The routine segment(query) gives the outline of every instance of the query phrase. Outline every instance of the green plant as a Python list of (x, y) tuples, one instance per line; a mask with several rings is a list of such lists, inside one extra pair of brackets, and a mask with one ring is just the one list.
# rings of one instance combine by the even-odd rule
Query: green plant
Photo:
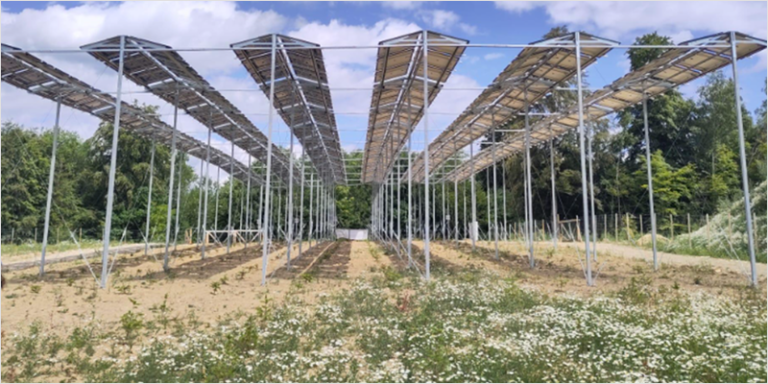
[(37, 294), (41, 292), (42, 288), (40, 285), (31, 285), (30, 288), (31, 292), (35, 294)]
[(131, 311), (128, 311), (120, 317), (120, 323), (121, 327), (125, 334), (125, 340), (131, 349), (134, 341), (138, 335), (138, 333), (142, 328), (144, 324), (143, 319), (143, 315), (140, 313), (135, 313)]
[(211, 282), (212, 294), (214, 295), (218, 293), (221, 288), (221, 283), (220, 281), (216, 281), (212, 283)]

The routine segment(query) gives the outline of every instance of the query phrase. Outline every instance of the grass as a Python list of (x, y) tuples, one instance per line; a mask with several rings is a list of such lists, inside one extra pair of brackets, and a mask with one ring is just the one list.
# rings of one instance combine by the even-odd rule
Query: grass
[[(39, 256), (42, 249), (42, 243), (28, 242), (18, 244), (12, 244), (10, 243), (2, 245), (2, 256), (7, 263), (6, 257), (10, 257), (30, 255)], [(71, 251), (78, 249), (77, 245), (69, 239), (55, 244), (49, 243), (47, 247), (47, 252), (54, 253)], [(82, 242), (78, 241), (81, 249), (98, 249), (102, 247), (103, 242), (99, 240), (82, 239)], [(109, 246), (116, 246), (120, 245), (120, 241), (111, 241)], [(122, 245), (131, 245), (124, 242)], [(17, 260), (22, 260), (27, 258), (20, 258)]]
[(352, 282), (350, 288), (305, 301), (298, 294), (278, 303), (264, 297), (253, 311), (228, 313), (212, 327), (197, 321), (193, 311), (182, 317), (171, 317), (165, 303), (149, 313), (126, 312), (115, 326), (87, 322), (64, 337), (47, 333), (35, 322), (24, 332), (4, 337), (2, 381), (181, 382), (267, 381), (330, 382), (355, 381), (386, 382), (435, 382), (649, 381), (766, 382), (766, 301), (756, 291), (745, 289), (740, 297), (728, 301), (701, 293), (689, 294), (670, 288), (653, 289), (648, 278), (636, 277), (620, 289), (588, 299), (564, 296), (550, 296), (518, 286), (515, 282), (475, 269), (435, 272), (430, 283), (387, 268), (372, 278)]

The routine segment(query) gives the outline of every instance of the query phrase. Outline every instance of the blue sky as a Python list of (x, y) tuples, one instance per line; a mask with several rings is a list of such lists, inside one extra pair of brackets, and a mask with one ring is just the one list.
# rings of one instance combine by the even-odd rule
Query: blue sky
[[(677, 42), (718, 32), (736, 30), (766, 39), (766, 3), (689, 2), (583, 3), (558, 2), (540, 3), (531, 2), (497, 3), (492, 2), (376, 3), (352, 2), (158, 3), (2, 2), (2, 42), (24, 48), (76, 49), (82, 45), (120, 34), (128, 34), (177, 47), (226, 47), (231, 43), (274, 32), (287, 34), (325, 45), (374, 45), (382, 40), (424, 28), (467, 39), (474, 43), (529, 43), (540, 39), (550, 28), (560, 25), (629, 44), (642, 34), (655, 31), (670, 36)], [(477, 88), (486, 86), (518, 53), (519, 49), (469, 48), (447, 86)], [(343, 146), (346, 150), (363, 148), (371, 90), (332, 92)], [(211, 84), (220, 89), (257, 89), (231, 52), (185, 53), (183, 55)], [(371, 85), (376, 50), (326, 51), (325, 55), (331, 87), (357, 87)], [(51, 126), (53, 103), (2, 84), (2, 121), (12, 120), (30, 126)], [(116, 75), (87, 54), (39, 54), (43, 59), (103, 90), (115, 90)], [(762, 54), (739, 62), (740, 83), (747, 108), (752, 112), (765, 100), (766, 54)], [(475, 97), (480, 91), (454, 91), (444, 90), (434, 104), (430, 136), (435, 138)], [(624, 50), (617, 49), (586, 71), (591, 87), (601, 87), (626, 73), (628, 66)], [(265, 132), (268, 101), (261, 92), (230, 92), (224, 94)], [(64, 110), (62, 126), (86, 137), (92, 134), (98, 123), (96, 119), (80, 112)], [(158, 105), (165, 120), (171, 122), (172, 107), (151, 95), (135, 94), (129, 98)], [(183, 115), (180, 119), (180, 129), (201, 139), (205, 138), (205, 127)], [(277, 125), (276, 143), (288, 145), (288, 131), (283, 122)], [(683, 94), (694, 98), (699, 81), (682, 87)], [(227, 143), (217, 138), (216, 145), (228, 151)], [(141, 90), (126, 80), (126, 90)], [(413, 147), (421, 148), (424, 142), (416, 140)]]

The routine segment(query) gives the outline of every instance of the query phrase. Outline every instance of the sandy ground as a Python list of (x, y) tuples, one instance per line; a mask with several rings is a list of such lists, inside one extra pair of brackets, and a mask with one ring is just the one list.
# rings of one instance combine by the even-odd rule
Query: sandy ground
[[(58, 259), (74, 256), (81, 257), (81, 253), (89, 258), (101, 256), (102, 247), (92, 248), (74, 249), (66, 251), (56, 252), (46, 251), (46, 264), (56, 261)], [(41, 255), (41, 251), (31, 252), (15, 254), (2, 254), (2, 259), (4, 267), (18, 262), (39, 262)], [(110, 246), (110, 252), (126, 252), (131, 253), (144, 250), (144, 243), (131, 243), (133, 244), (116, 245)], [(150, 243), (151, 247), (156, 248), (165, 245), (157, 243)], [(182, 249), (191, 246), (184, 244), (176, 247)]]
[[(267, 300), (282, 300), (291, 295), (300, 295), (310, 303), (323, 294), (347, 287), (353, 279), (380, 276), (387, 267), (402, 269), (407, 268), (407, 256), (395, 254), (372, 241), (314, 243), (312, 249), (304, 242), (302, 256), (298, 258), (298, 243), (291, 248), (291, 267), (287, 265), (287, 250), (283, 244), (273, 244), (270, 250), (266, 272), (269, 278), (265, 286), (261, 286), (262, 264), (261, 244), (252, 244), (246, 249), (241, 245), (233, 246), (228, 256), (225, 247), (210, 248), (204, 261), (195, 246), (180, 250), (171, 260), (171, 273), (162, 271), (162, 249), (154, 251), (152, 255), (144, 256), (143, 251), (121, 256), (115, 264), (107, 289), (100, 290), (83, 260), (50, 265), (45, 279), (39, 280), (35, 268), (5, 273), (8, 285), (2, 292), (1, 309), (2, 331), (7, 332), (22, 330), (33, 321), (40, 321), (47, 330), (64, 333), (93, 319), (108, 327), (129, 311), (143, 314), (145, 320), (156, 320), (161, 316), (185, 318), (191, 316), (212, 325), (224, 315), (239, 311), (251, 313)], [(624, 287), (634, 279), (642, 279), (658, 287), (709, 292), (718, 295), (737, 295), (745, 291), (747, 281), (738, 263), (728, 260), (661, 254), (662, 268), (655, 272), (650, 268), (650, 251), (600, 243), (597, 263), (595, 263), (596, 284), (593, 288), (586, 285), (579, 251), (576, 244), (562, 244), (555, 253), (549, 243), (535, 244), (536, 266), (532, 270), (523, 245), (516, 242), (500, 243), (499, 259), (495, 259), (494, 242), (479, 242), (474, 252), (469, 241), (459, 243), (432, 241), (430, 245), (433, 274), (447, 273), (476, 268), (514, 279), (523, 285), (554, 294), (598, 295)], [(423, 241), (414, 241), (414, 260), (423, 271)], [(765, 264), (759, 286), (765, 291)], [(99, 274), (100, 264), (94, 263), (90, 266)]]
[[(695, 266), (696, 265), (707, 265), (719, 269), (728, 270), (744, 274), (748, 274), (751, 269), (749, 261), (717, 258), (702, 256), (687, 256), (662, 252), (658, 252), (657, 256), (660, 263), (662, 264)], [(597, 243), (598, 257), (602, 254), (643, 260), (652, 263), (653, 259), (652, 252), (648, 250), (635, 248), (630, 246), (607, 243)], [(765, 277), (768, 272), (768, 265), (761, 263), (757, 263), (757, 271), (759, 277)], [(577, 243), (561, 243), (568, 247), (574, 247), (578, 246), (580, 250), (584, 251), (584, 242)], [(552, 243), (539, 243), (546, 246)]]

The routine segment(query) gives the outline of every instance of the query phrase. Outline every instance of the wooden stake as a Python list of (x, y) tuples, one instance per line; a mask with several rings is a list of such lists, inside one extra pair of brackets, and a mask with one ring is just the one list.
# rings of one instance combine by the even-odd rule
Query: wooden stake
[(692, 248), (691, 228), (690, 214), (689, 212), (687, 215), (687, 222), (689, 241), (689, 247)]

